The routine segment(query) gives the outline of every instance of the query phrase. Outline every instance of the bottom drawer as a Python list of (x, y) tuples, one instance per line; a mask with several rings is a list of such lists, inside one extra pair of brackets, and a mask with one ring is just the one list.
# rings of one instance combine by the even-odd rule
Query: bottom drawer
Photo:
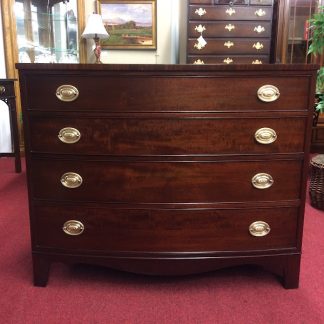
[(265, 55), (254, 56), (230, 55), (223, 55), (219, 56), (188, 56), (187, 61), (188, 64), (265, 64), (270, 62), (269, 56)]
[[(33, 207), (33, 236), (34, 248), (50, 248), (57, 249), (111, 252), (121, 251), (166, 252), (237, 251), (277, 249), (296, 247), (298, 208), (269, 208), (247, 209), (140, 209), (114, 208), (96, 208), (69, 206), (42, 205)], [(70, 231), (68, 235), (63, 231), (63, 227), (71, 219), (79, 223), (70, 223), (65, 230)], [(256, 237), (250, 233), (250, 225), (259, 221), (265, 222), (253, 225)], [(270, 232), (262, 237), (263, 230), (267, 230), (265, 223), (269, 224)], [(70, 235), (79, 233), (83, 230), (80, 235)]]

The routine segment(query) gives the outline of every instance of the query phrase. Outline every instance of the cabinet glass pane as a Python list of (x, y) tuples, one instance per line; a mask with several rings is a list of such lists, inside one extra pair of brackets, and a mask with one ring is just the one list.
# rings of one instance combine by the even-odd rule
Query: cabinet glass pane
[(33, 1), (29, 0), (23, 1), (16, 0), (14, 7), (16, 19), (18, 49), (19, 57), (19, 62), (24, 63), (79, 63), (78, 33), (77, 12), (77, 4), (76, 0), (64, 1)]
[(287, 63), (309, 63), (311, 58), (310, 56), (307, 56), (307, 52), (309, 44), (309, 40), (308, 21), (318, 7), (320, 1), (316, 0), (292, 0), (290, 3), (289, 31), (287, 54)]

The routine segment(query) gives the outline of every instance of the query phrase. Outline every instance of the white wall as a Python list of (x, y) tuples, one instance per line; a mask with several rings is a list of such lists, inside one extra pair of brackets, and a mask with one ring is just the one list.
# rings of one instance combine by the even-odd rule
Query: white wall
[[(178, 62), (179, 46), (179, 19), (180, 3), (187, 2), (183, 0), (157, 0), (157, 50), (102, 50), (101, 57), (101, 62), (109, 64), (173, 64)], [(87, 16), (95, 11), (95, 2), (87, 1), (85, 11)], [(90, 40), (88, 43), (88, 62), (94, 62), (94, 56), (91, 50), (94, 42)]]

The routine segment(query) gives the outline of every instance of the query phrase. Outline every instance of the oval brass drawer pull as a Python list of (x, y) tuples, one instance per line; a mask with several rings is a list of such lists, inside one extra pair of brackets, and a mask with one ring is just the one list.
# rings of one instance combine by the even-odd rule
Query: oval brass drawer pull
[(262, 221), (258, 221), (253, 223), (249, 226), (249, 231), (252, 236), (257, 237), (262, 237), (266, 236), (270, 233), (271, 229), (268, 223)]
[(206, 13), (207, 15), (207, 11), (203, 8), (198, 8), (200, 9), (196, 9), (195, 14), (199, 15), (200, 17), (205, 15)]
[(255, 13), (256, 16), (261, 17), (265, 16), (266, 14), (266, 12), (260, 8), (261, 9), (258, 9)]
[(256, 189), (260, 189), (261, 190), (271, 188), (274, 183), (274, 181), (271, 175), (264, 173), (258, 173), (260, 174), (256, 174), (252, 179), (252, 184)]
[(81, 137), (81, 133), (76, 129), (71, 127), (68, 127), (61, 129), (58, 135), (58, 137), (60, 140), (62, 142), (66, 144), (73, 144), (77, 143), (80, 139)]
[(71, 172), (69, 172), (62, 175), (61, 180), (60, 180), (63, 186), (68, 188), (70, 189), (74, 189), (80, 187), (82, 184), (83, 180), (81, 176), (79, 174)]
[(226, 10), (226, 15), (227, 13), (230, 17), (231, 16), (236, 13), (235, 8), (234, 10), (231, 6), (231, 8)]
[(84, 231), (85, 228), (83, 224), (79, 221), (74, 220), (70, 220), (66, 222), (65, 222), (63, 226), (63, 231), (68, 235), (73, 236), (77, 236), (81, 235)]
[(269, 128), (262, 128), (258, 130), (257, 130), (255, 134), (255, 138), (257, 142), (261, 144), (268, 145), (274, 143), (277, 139), (277, 135), (275, 131), (273, 129)]
[(0, 86), (0, 92), (1, 96), (3, 93), (4, 95), (6, 90), (5, 86)]
[(79, 92), (77, 88), (71, 85), (63, 85), (59, 87), (58, 87), (56, 91), (56, 95), (58, 99), (64, 102), (71, 102), (77, 99), (79, 95)]
[(278, 88), (272, 85), (265, 85), (260, 88), (259, 89), (257, 93), (259, 99), (264, 102), (271, 103), (269, 102), (274, 102), (278, 100), (280, 96), (280, 92)]

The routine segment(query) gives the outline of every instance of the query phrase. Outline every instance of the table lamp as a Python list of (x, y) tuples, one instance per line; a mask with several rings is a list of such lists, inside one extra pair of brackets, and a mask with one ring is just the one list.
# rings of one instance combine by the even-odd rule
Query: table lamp
[(96, 58), (96, 62), (94, 63), (98, 63), (101, 64), (100, 57), (101, 52), (100, 39), (105, 39), (109, 38), (109, 35), (104, 26), (101, 15), (97, 14), (91, 14), (88, 19), (85, 29), (81, 37), (87, 39), (94, 39), (95, 44), (94, 53)]

